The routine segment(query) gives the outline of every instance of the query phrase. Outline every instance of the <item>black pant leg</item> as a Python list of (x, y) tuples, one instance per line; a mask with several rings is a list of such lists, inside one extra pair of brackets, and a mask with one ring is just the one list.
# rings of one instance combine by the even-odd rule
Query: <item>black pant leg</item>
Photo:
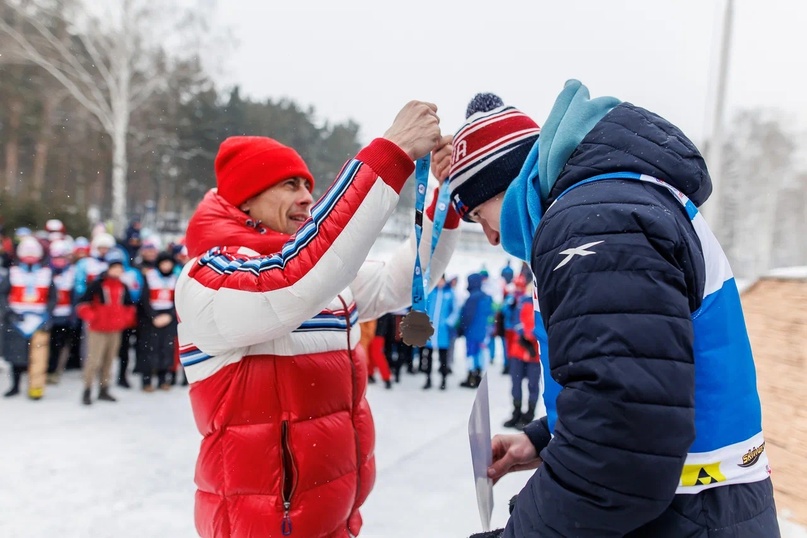
[(47, 373), (55, 373), (58, 366), (59, 356), (62, 350), (68, 344), (69, 336), (69, 329), (67, 326), (59, 325), (54, 325), (51, 330), (50, 334), (49, 353)]
[(12, 386), (15, 390), (19, 390), (20, 381), (23, 373), (27, 371), (27, 368), (22, 366), (14, 366), (11, 373), (12, 377)]
[(134, 329), (125, 329), (122, 333), (120, 346), (118, 351), (119, 363), (119, 373), (118, 377), (119, 381), (125, 379), (128, 369), (130, 359), (131, 339), (134, 334)]
[(79, 320), (74, 322), (69, 326), (68, 333), (70, 336), (70, 352), (66, 366), (66, 369), (82, 369), (81, 351), (83, 332), (83, 322)]
[(448, 374), (448, 348), (441, 348), (438, 350), (439, 364), (439, 373), (445, 378)]

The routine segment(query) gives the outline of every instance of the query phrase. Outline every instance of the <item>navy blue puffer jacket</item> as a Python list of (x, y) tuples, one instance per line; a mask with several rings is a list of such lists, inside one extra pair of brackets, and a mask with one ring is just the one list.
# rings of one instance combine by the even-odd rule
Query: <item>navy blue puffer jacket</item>
[[(541, 200), (544, 212), (532, 243), (531, 261), (542, 319), (548, 336), (548, 408), (556, 410), (556, 419), (536, 421), (526, 429), (545, 461), (520, 494), (505, 537), (720, 537), (750, 538), (779, 536), (762, 430), (754, 367), (736, 285), (723, 253), (697, 209), (712, 191), (703, 157), (682, 132), (661, 117), (625, 102), (608, 111), (582, 138), (562, 168), (547, 198)], [(552, 144), (543, 135), (538, 145)]]

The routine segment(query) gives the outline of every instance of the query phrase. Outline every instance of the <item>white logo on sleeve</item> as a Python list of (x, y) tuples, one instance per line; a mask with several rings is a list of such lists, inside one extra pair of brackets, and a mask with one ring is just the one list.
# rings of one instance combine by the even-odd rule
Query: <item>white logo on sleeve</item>
[(558, 254), (567, 256), (552, 270), (554, 271), (564, 266), (570, 262), (574, 256), (578, 255), (581, 256), (586, 256), (595, 254), (597, 253), (586, 249), (588, 249), (605, 241), (596, 241), (577, 247), (564, 250)]

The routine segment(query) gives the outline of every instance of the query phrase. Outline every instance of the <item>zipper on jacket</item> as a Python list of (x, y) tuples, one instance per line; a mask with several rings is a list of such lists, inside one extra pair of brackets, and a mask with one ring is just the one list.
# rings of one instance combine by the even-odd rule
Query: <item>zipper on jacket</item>
[[(347, 330), (347, 348), (352, 372), (351, 419), (355, 410), (356, 378), (358, 373), (355, 366), (353, 353), (351, 345), (351, 329), (350, 314), (348, 306), (346, 302), (341, 295), (336, 295), (343, 305)], [(356, 449), (356, 459), (357, 463), (356, 474), (356, 493), (354, 499), (354, 508), (360, 494), (361, 486), (360, 472), (362, 463), (361, 460), (361, 451), (359, 435), (355, 427), (355, 423), (352, 419)], [(350, 534), (349, 528), (348, 533)]]
[(285, 420), (281, 422), (281, 441), (282, 475), (282, 498), (284, 511), (284, 515), (281, 524), (281, 531), (284, 537), (292, 534), (292, 524), (290, 516), (291, 500), (295, 488), (296, 472), (289, 442), (289, 421)]

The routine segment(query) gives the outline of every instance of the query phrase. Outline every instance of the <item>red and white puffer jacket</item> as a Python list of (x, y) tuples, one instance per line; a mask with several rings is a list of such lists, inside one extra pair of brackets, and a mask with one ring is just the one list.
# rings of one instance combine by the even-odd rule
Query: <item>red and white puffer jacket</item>
[[(410, 303), (415, 240), (410, 239), (386, 262), (364, 261), (396, 203), (401, 189), (414, 166), (405, 153), (388, 141), (378, 138), (347, 163), (333, 185), (312, 209), (312, 216), (293, 237), (255, 226), (246, 215), (212, 191), (208, 193), (189, 224), (186, 237), (191, 260), (183, 270), (175, 291), (181, 358), (192, 387), (190, 393), (195, 419), (203, 438), (196, 470), (196, 529), (203, 538), (296, 536), (308, 538), (357, 536), (362, 525), (359, 509), (374, 485), (374, 424), (365, 395), (367, 371), (356, 351), (360, 336), (358, 320), (372, 319)], [(452, 209), (432, 261), (432, 275), (441, 276), (457, 241), (459, 219)], [(430, 237), (434, 202), (425, 219), (423, 237)], [(429, 242), (423, 241), (420, 255), (424, 263), (429, 260)]]

